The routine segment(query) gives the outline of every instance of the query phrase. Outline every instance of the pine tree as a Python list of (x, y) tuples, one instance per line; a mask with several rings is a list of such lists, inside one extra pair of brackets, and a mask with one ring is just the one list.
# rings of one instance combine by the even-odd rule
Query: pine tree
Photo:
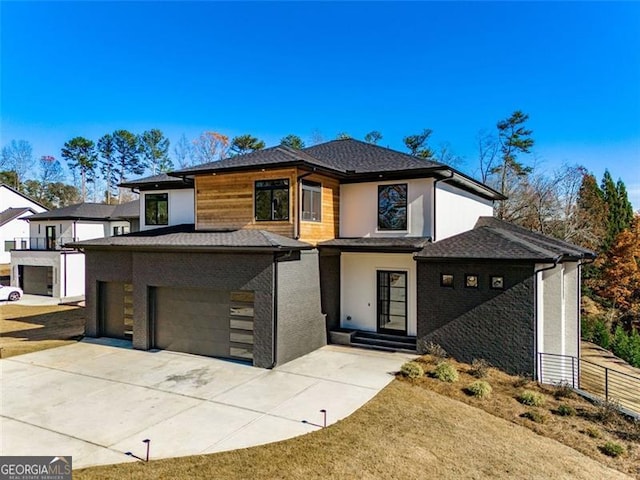
[(174, 167), (168, 155), (169, 145), (169, 141), (159, 129), (152, 129), (143, 133), (139, 138), (139, 145), (144, 164), (151, 170), (152, 175), (169, 171)]
[(81, 195), (82, 201), (86, 201), (86, 183), (92, 180), (97, 161), (97, 155), (95, 151), (95, 146), (94, 142), (83, 137), (76, 137), (65, 143), (60, 155), (67, 160), (68, 167), (75, 173), (77, 170), (80, 174), (81, 182)]
[(607, 228), (607, 233), (603, 245), (603, 250), (607, 251), (614, 241), (617, 235), (624, 230), (630, 227), (633, 217), (633, 210), (629, 201), (625, 185), (620, 179), (615, 184), (608, 170), (605, 170), (602, 181), (602, 186), (603, 196), (608, 208), (608, 215), (606, 224)]
[(232, 139), (230, 147), (230, 152), (234, 155), (240, 155), (263, 149), (265, 146), (265, 142), (249, 134), (237, 136)]
[(289, 134), (281, 139), (280, 144), (291, 148), (300, 150), (304, 148), (305, 144), (303, 140), (298, 136), (294, 134)]

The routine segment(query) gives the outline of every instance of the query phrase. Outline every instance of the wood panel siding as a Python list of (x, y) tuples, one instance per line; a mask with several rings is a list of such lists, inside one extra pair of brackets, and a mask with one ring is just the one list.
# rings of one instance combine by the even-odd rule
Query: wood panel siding
[[(271, 170), (200, 175), (195, 178), (196, 198), (196, 228), (200, 230), (223, 229), (254, 229), (265, 230), (292, 238), (296, 236), (296, 220), (301, 211), (299, 203), (301, 188), (297, 180), (299, 175), (304, 175), (309, 172), (293, 168)], [(322, 189), (322, 203), (321, 222), (300, 221), (299, 239), (314, 245), (318, 242), (338, 237), (339, 228), (339, 184), (338, 180), (318, 174), (312, 174), (304, 177), (305, 180), (321, 183)], [(256, 221), (254, 209), (255, 195), (255, 181), (271, 180), (288, 178), (290, 184), (289, 207), (289, 221)]]
[[(267, 230), (285, 236), (293, 238), (294, 234), (295, 217), (297, 168), (287, 168), (273, 170), (202, 175), (195, 178), (196, 198), (196, 228), (200, 230), (221, 229), (250, 229)], [(289, 178), (290, 186), (289, 211), (289, 220), (283, 221), (256, 221), (254, 211), (254, 196), (255, 182), (261, 180), (271, 180)]]
[(300, 223), (300, 240), (314, 245), (319, 242), (336, 238), (339, 236), (339, 181), (333, 178), (317, 174), (306, 176), (304, 180), (321, 183), (322, 201), (321, 222), (307, 221), (302, 220)]

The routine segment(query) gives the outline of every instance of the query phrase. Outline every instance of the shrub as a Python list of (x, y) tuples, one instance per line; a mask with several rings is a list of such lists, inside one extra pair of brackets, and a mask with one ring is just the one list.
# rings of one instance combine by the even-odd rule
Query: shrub
[(447, 358), (448, 354), (445, 349), (438, 344), (432, 342), (426, 343), (425, 350), (426, 353), (435, 357), (441, 359)]
[(470, 371), (469, 372), (471, 375), (477, 378), (485, 378), (488, 376), (489, 370), (491, 366), (490, 363), (483, 359), (474, 359), (472, 362)]
[(528, 411), (520, 415), (520, 417), (528, 419), (536, 423), (545, 423), (546, 419), (546, 418), (542, 413), (535, 411), (531, 410), (533, 411)]
[(621, 444), (611, 441), (607, 441), (603, 446), (599, 447), (602, 453), (608, 456), (613, 457), (617, 457), (621, 455), (625, 452), (625, 448)]
[(635, 367), (640, 367), (640, 335), (635, 329), (629, 335), (621, 326), (617, 326), (615, 330), (611, 344), (611, 349), (613, 353)]
[(609, 400), (601, 401), (597, 403), (597, 411), (595, 416), (597, 420), (603, 423), (612, 423), (619, 419), (621, 415), (620, 411), (621, 407), (618, 401), (614, 399)]
[(422, 367), (418, 362), (410, 361), (403, 364), (401, 368), (401, 372), (405, 377), (412, 378), (419, 378), (424, 376), (424, 371)]
[(517, 398), (519, 402), (525, 405), (530, 406), (534, 406), (538, 407), (544, 405), (545, 401), (544, 395), (540, 393), (529, 390), (523, 390)]
[(591, 426), (590, 426), (585, 429), (584, 433), (588, 435), (591, 438), (601, 438), (602, 434), (600, 430), (595, 427)]
[(556, 399), (563, 398), (574, 398), (574, 391), (570, 384), (565, 381), (563, 381), (556, 384), (553, 394)]
[(490, 384), (485, 381), (479, 380), (472, 383), (467, 387), (466, 391), (471, 395), (477, 398), (482, 399), (487, 398), (492, 393), (492, 388)]
[(519, 376), (514, 380), (513, 385), (514, 387), (519, 388), (523, 387), (528, 384), (530, 380), (528, 377), (524, 376)]
[(611, 341), (611, 335), (608, 327), (605, 321), (601, 319), (595, 321), (593, 328), (593, 342), (605, 349), (609, 348)]
[(457, 371), (455, 367), (451, 364), (445, 361), (438, 363), (433, 373), (434, 377), (442, 381), (452, 383), (458, 380), (459, 376)]
[(562, 404), (557, 407), (556, 413), (560, 416), (575, 416), (576, 414), (576, 410), (572, 407), (568, 405), (564, 404)]

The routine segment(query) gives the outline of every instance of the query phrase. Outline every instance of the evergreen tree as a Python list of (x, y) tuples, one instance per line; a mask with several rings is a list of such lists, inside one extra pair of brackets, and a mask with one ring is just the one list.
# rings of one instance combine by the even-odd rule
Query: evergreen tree
[(169, 141), (159, 129), (152, 129), (144, 132), (139, 138), (140, 148), (143, 160), (146, 165), (151, 171), (152, 176), (162, 172), (168, 172), (174, 167), (168, 155), (169, 145)]
[(106, 134), (98, 140), (97, 148), (101, 158), (100, 163), (100, 170), (103, 178), (106, 184), (105, 198), (107, 204), (111, 204), (113, 192), (117, 184), (118, 180), (114, 163), (115, 159), (115, 148), (113, 136), (109, 134)]
[(60, 155), (66, 160), (69, 167), (74, 173), (79, 172), (81, 180), (81, 200), (86, 202), (86, 183), (91, 180), (96, 166), (97, 158), (94, 142), (83, 137), (76, 137), (65, 143)]
[(602, 187), (603, 196), (608, 208), (608, 213), (606, 225), (607, 227), (607, 233), (603, 245), (603, 250), (608, 251), (619, 233), (630, 227), (633, 217), (633, 210), (629, 201), (625, 185), (620, 179), (615, 184), (609, 171), (605, 170), (602, 181)]
[(305, 144), (303, 140), (298, 136), (294, 134), (289, 134), (281, 139), (280, 144), (291, 148), (300, 150), (304, 148)]
[(234, 155), (240, 155), (263, 149), (265, 146), (265, 142), (249, 134), (237, 136), (232, 139), (230, 147), (230, 152)]
[(376, 144), (383, 138), (382, 134), (378, 131), (372, 131), (368, 133), (367, 133), (364, 138), (365, 142), (369, 143)]
[(432, 133), (432, 129), (424, 129), (421, 134), (410, 135), (403, 138), (403, 141), (410, 154), (417, 157), (429, 160), (433, 158), (435, 153), (427, 144)]
[[(113, 133), (114, 153), (114, 157), (115, 161), (113, 170), (118, 179), (118, 184), (123, 183), (127, 178), (129, 174), (138, 176), (144, 173), (145, 168), (140, 157), (140, 150), (137, 137), (132, 133), (126, 130), (118, 130)], [(119, 202), (121, 196), (119, 194)]]

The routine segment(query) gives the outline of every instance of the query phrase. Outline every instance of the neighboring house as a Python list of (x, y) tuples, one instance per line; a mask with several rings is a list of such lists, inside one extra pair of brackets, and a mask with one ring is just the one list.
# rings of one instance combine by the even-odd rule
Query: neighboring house
[[(299, 150), (279, 146), (123, 185), (140, 192), (141, 233), (75, 243), (87, 253), (87, 335), (131, 338), (135, 349), (159, 348), (206, 355), (251, 360), (255, 366), (271, 367), (307, 353), (333, 340), (347, 343), (423, 349), (429, 341), (441, 342), (462, 359), (486, 358), (506, 370), (535, 374), (536, 352), (574, 354), (578, 348), (579, 263), (592, 253), (503, 223), (492, 224), (493, 202), (503, 198), (499, 193), (448, 166), (347, 138)], [(471, 324), (480, 317), (486, 329), (481, 337)], [(563, 297), (557, 298), (556, 285), (563, 284)], [(472, 239), (484, 231), (479, 247)], [(554, 269), (538, 273), (547, 264)], [(486, 250), (501, 258), (486, 257)]]
[(68, 246), (71, 242), (130, 233), (130, 220), (134, 219), (131, 212), (139, 209), (138, 200), (129, 204), (113, 205), (83, 203), (32, 215), (22, 221), (29, 227), (26, 236), (15, 237), (15, 248), (11, 255), (11, 285), (18, 286), (27, 294), (52, 296), (62, 301), (75, 301), (83, 298), (85, 289), (84, 254)]
[(36, 213), (45, 212), (47, 209), (36, 201), (9, 186), (4, 184), (0, 184), (0, 265), (10, 263), (10, 252), (15, 246), (15, 238), (28, 236), (28, 224), (22, 220), (27, 217)]

